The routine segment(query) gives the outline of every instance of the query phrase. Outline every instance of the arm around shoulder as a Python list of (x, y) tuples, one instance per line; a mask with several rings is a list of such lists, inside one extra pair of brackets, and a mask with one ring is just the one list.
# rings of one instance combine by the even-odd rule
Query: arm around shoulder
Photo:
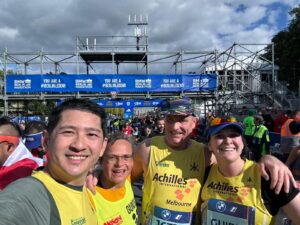
[(150, 151), (151, 139), (147, 139), (139, 143), (139, 144), (135, 150), (134, 155), (134, 165), (131, 174), (131, 179), (132, 183), (137, 180), (145, 174), (147, 173), (150, 156)]
[(291, 201), (282, 208), (284, 212), (285, 212), (289, 219), (292, 220), (293, 224), (298, 225), (300, 225), (300, 193), (298, 193)]
[(297, 158), (298, 157), (300, 156), (300, 145), (299, 145), (296, 147), (291, 151), (285, 164), (289, 167)]

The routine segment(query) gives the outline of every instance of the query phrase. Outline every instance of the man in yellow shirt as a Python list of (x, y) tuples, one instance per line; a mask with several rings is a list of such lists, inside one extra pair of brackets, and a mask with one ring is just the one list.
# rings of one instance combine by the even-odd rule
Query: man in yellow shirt
[(133, 165), (133, 142), (128, 136), (120, 132), (118, 132), (111, 135), (108, 139), (108, 143), (103, 156), (99, 159), (100, 169), (100, 173), (98, 177), (98, 182), (96, 188), (96, 195), (91, 195), (92, 198), (96, 207), (98, 221), (99, 225), (112, 224), (120, 224), (133, 225), (137, 224), (137, 220), (138, 218), (136, 209), (137, 209), (130, 180), (130, 175)]
[(46, 130), (43, 133), (43, 145), (49, 153), (49, 160), (47, 165), (43, 171), (39, 171), (29, 177), (17, 180), (8, 186), (0, 194), (0, 224), (5, 225), (9, 224), (14, 225), (21, 225), (25, 224), (36, 225), (73, 225), (77, 224), (88, 225), (97, 224), (97, 220), (95, 210), (88, 196), (86, 188), (84, 184), (88, 172), (102, 154), (106, 146), (105, 128), (106, 116), (105, 110), (95, 103), (84, 99), (69, 99), (55, 108), (49, 117), (49, 123)]

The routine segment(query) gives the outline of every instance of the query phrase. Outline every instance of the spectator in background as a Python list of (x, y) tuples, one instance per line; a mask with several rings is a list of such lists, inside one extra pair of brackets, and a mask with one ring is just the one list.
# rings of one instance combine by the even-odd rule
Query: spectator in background
[(289, 154), (293, 148), (297, 147), (300, 143), (300, 133), (297, 129), (297, 127), (300, 122), (300, 110), (298, 110), (294, 112), (294, 116), (290, 119), (287, 120), (283, 125), (281, 129), (281, 143), (280, 147), (281, 151), (284, 155), (284, 159), (286, 160), (287, 159)]
[(280, 133), (282, 125), (289, 119), (286, 113), (282, 110), (278, 110), (276, 116), (274, 120), (274, 127), (273, 131), (277, 133)]
[(205, 137), (207, 134), (207, 132), (211, 122), (215, 117), (211, 111), (208, 111), (207, 116), (205, 119), (206, 119), (206, 125), (204, 133)]
[(24, 120), (22, 120), (19, 122), (19, 126), (21, 131), (21, 136), (23, 136), (26, 126), (26, 124)]
[(135, 141), (138, 142), (140, 138), (140, 130), (138, 126), (134, 126), (133, 128), (132, 135), (133, 136)]
[(266, 126), (264, 126), (264, 121), (263, 117), (259, 115), (255, 115), (254, 118), (255, 128), (253, 136), (252, 150), (253, 154), (254, 160), (257, 161), (264, 155), (269, 154), (269, 149), (270, 141), (269, 132)]
[(42, 145), (42, 136), (43, 132), (46, 128), (46, 124), (40, 121), (32, 121), (27, 124), (24, 135), (25, 142), (25, 146), (30, 150), (33, 155), (34, 156), (43, 159), (44, 165), (44, 166), (47, 165), (48, 159), (48, 153), (46, 150)]
[(129, 122), (126, 122), (124, 128), (123, 126), (122, 132), (129, 137), (131, 136), (133, 128), (132, 130), (132, 128)]
[(18, 125), (12, 122), (6, 118), (0, 118), (0, 190), (4, 189), (7, 185), (16, 180), (23, 177), (30, 176), (32, 171), (43, 165), (42, 160), (34, 157), (33, 156), (24, 145), (21, 140), (21, 131)]
[(142, 131), (141, 134), (140, 140), (138, 141), (142, 141), (148, 138), (151, 138), (153, 135), (153, 129), (151, 125), (145, 125), (145, 126)]
[(263, 109), (262, 112), (262, 116), (264, 120), (264, 124), (266, 128), (267, 128), (269, 132), (273, 132), (274, 125), (274, 121), (273, 118), (268, 110), (269, 109)]
[(242, 122), (245, 129), (244, 133), (244, 137), (247, 143), (248, 148), (251, 148), (252, 146), (252, 138), (254, 133), (255, 127), (254, 118), (254, 114), (253, 110), (248, 110), (247, 112), (247, 116), (244, 118)]
[(154, 130), (153, 135), (157, 136), (160, 135), (164, 135), (165, 131), (165, 118), (163, 117), (159, 117), (156, 121), (156, 125)]

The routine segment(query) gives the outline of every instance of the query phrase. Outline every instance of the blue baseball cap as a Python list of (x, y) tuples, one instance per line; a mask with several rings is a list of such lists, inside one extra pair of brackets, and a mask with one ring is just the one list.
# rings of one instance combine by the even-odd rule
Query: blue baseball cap
[(42, 146), (42, 132), (40, 132), (38, 133), (25, 135), (25, 146), (30, 150), (35, 149), (41, 146)]
[(212, 136), (218, 133), (224, 129), (230, 126), (237, 128), (238, 131), (242, 134), (244, 133), (244, 129), (242, 123), (238, 122), (234, 117), (229, 117), (225, 119), (218, 117), (212, 120), (208, 129), (207, 140), (209, 140), (211, 136)]

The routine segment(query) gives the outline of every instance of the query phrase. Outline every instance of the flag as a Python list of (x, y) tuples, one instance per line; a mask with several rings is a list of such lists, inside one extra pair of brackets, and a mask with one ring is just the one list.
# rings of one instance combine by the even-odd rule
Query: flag
[(7, 159), (4, 164), (0, 167), (0, 190), (4, 189), (8, 184), (18, 179), (23, 177), (30, 176), (33, 170), (43, 165), (43, 160), (39, 158), (33, 156), (31, 153), (22, 142), (23, 141), (20, 141), (17, 147), (13, 152)]

